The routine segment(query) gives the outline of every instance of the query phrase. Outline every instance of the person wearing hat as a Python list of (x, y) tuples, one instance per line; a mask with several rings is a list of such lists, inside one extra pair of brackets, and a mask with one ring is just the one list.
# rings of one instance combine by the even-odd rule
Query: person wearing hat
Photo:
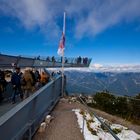
[(13, 73), (11, 78), (11, 82), (13, 86), (14, 91), (12, 97), (12, 103), (14, 104), (16, 101), (16, 95), (19, 94), (20, 94), (20, 98), (23, 99), (23, 94), (21, 88), (21, 78), (22, 72), (21, 74), (20, 69), (21, 68), (17, 67), (15, 68), (16, 72)]

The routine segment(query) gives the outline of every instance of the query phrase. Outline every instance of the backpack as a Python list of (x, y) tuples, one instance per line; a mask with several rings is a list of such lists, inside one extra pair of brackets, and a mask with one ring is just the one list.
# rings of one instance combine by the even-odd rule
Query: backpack
[(20, 82), (22, 86), (25, 86), (26, 84), (25, 78), (23, 77), (22, 77)]

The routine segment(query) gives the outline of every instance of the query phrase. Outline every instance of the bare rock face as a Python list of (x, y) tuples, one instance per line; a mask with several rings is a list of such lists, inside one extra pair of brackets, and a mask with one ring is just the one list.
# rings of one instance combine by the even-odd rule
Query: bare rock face
[(55, 118), (50, 115), (47, 115), (45, 119), (45, 122), (47, 126), (51, 121), (51, 120)]
[(40, 126), (38, 130), (39, 133), (41, 133), (45, 132), (46, 127), (46, 123), (44, 122), (43, 121), (40, 125)]
[(46, 132), (45, 131), (47, 126), (51, 121), (51, 120), (55, 118), (50, 115), (47, 115), (44, 122), (41, 123), (39, 128), (38, 131), (40, 133)]

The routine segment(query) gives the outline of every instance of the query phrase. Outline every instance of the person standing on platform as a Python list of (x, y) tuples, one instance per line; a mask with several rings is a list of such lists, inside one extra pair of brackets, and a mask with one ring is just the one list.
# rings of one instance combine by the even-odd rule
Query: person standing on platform
[(25, 78), (25, 82), (26, 84), (24, 86), (25, 94), (24, 92), (25, 96), (24, 97), (26, 98), (30, 96), (33, 92), (33, 88), (35, 84), (35, 81), (34, 80), (30, 69), (29, 69), (25, 70), (25, 71), (23, 75), (24, 80)]
[(43, 72), (41, 74), (41, 81), (40, 79), (42, 86), (43, 86), (49, 82), (50, 77), (47, 73)]
[(20, 72), (20, 68), (18, 67), (14, 68), (16, 69), (16, 72), (13, 73), (11, 78), (11, 82), (13, 86), (14, 91), (12, 97), (12, 102), (13, 104), (16, 103), (16, 95), (20, 94), (20, 97), (22, 101), (23, 99), (23, 95), (21, 87), (21, 77), (22, 73)]

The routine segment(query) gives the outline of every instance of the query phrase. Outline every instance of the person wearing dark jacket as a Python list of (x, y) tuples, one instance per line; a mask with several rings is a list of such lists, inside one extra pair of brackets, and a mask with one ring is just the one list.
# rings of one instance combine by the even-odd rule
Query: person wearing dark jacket
[(16, 102), (15, 98), (17, 94), (20, 94), (20, 98), (23, 99), (23, 94), (21, 88), (21, 76), (22, 74), (20, 72), (20, 68), (18, 67), (16, 67), (16, 72), (14, 72), (11, 78), (11, 81), (13, 86), (14, 92), (12, 96), (12, 103), (15, 103)]
[(0, 103), (3, 99), (3, 92), (5, 91), (7, 83), (5, 79), (5, 75), (3, 70), (2, 72), (0, 69)]

